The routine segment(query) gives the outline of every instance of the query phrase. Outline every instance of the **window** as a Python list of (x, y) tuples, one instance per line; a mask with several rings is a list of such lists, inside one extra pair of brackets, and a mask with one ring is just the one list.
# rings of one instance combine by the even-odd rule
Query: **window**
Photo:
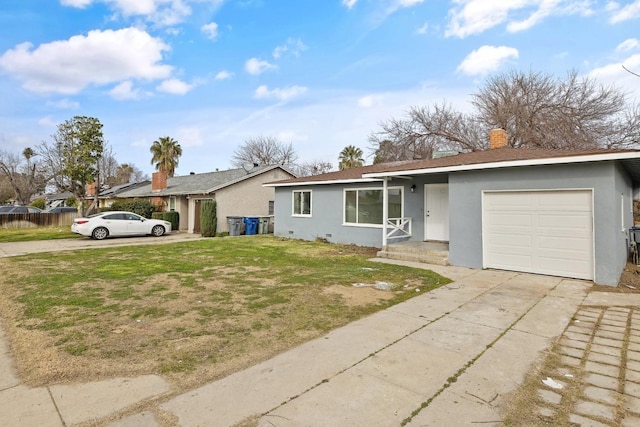
[(269, 201), (268, 204), (268, 215), (274, 215), (274, 201)]
[(293, 191), (293, 216), (311, 216), (311, 190), (305, 190), (303, 191)]
[[(362, 189), (345, 190), (344, 195), (344, 222), (348, 224), (365, 224), (382, 225), (383, 219), (383, 190), (378, 188)], [(388, 218), (403, 218), (403, 206), (402, 187), (388, 188)]]
[(176, 207), (176, 197), (174, 196), (170, 196), (169, 198), (169, 202), (168, 207), (169, 211), (175, 211)]

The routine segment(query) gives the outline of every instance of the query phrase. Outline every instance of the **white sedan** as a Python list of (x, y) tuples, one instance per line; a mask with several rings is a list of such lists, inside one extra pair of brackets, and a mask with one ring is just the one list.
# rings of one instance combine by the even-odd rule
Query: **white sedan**
[(148, 219), (134, 213), (119, 211), (109, 211), (91, 215), (85, 218), (75, 218), (70, 230), (74, 233), (90, 237), (97, 240), (101, 240), (111, 236), (119, 236), (152, 235), (158, 237), (171, 232), (171, 223), (166, 221), (153, 219)]

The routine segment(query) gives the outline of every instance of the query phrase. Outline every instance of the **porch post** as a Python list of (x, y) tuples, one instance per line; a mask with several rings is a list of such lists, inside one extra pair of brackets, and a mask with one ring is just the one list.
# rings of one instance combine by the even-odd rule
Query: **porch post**
[(382, 238), (382, 247), (384, 248), (387, 244), (387, 232), (386, 232), (388, 220), (388, 178), (386, 175), (383, 179), (383, 215)]

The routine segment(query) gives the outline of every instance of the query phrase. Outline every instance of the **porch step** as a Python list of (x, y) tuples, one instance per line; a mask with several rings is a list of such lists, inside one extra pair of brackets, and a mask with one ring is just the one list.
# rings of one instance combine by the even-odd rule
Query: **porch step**
[(439, 265), (449, 265), (448, 258), (448, 246), (446, 243), (432, 242), (404, 242), (406, 243), (388, 245), (382, 248), (382, 250), (377, 252), (377, 257), (391, 259)]

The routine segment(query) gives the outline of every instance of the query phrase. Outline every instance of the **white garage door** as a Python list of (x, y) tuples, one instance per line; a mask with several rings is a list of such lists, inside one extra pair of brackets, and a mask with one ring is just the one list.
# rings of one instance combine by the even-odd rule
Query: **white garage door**
[(484, 267), (593, 280), (594, 271), (593, 262), (593, 239), (592, 190), (568, 190), (556, 191), (483, 192), (483, 253)]

